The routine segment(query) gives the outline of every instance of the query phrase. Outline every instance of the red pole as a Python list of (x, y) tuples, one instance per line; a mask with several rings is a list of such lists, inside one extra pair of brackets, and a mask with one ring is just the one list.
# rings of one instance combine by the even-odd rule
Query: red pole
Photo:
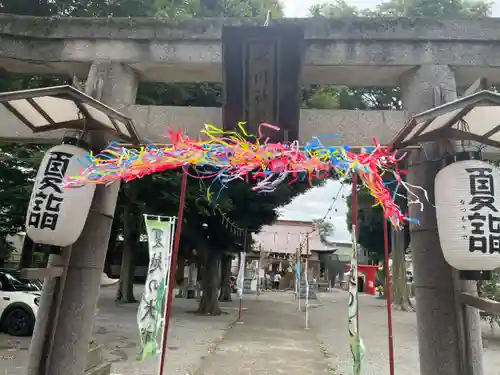
[(165, 326), (163, 332), (161, 353), (160, 356), (160, 368), (159, 375), (163, 375), (165, 362), (169, 324), (171, 313), (171, 308), (173, 296), (173, 289), (175, 281), (175, 270), (177, 263), (180, 240), (182, 229), (183, 217), (187, 184), (187, 180), (188, 174), (183, 168), (182, 173), (180, 198), (175, 234), (170, 267), (169, 280), (169, 288), (167, 298), (167, 303), (164, 315), (164, 322)]
[(387, 309), (388, 331), (389, 359), (390, 375), (394, 375), (394, 352), (393, 337), (392, 314), (391, 283), (390, 277), (389, 266), (389, 246), (388, 229), (388, 225), (387, 221), (384, 216), (383, 222), (384, 226), (384, 248), (385, 254), (384, 258), (385, 280), (386, 288), (385, 286), (386, 300)]

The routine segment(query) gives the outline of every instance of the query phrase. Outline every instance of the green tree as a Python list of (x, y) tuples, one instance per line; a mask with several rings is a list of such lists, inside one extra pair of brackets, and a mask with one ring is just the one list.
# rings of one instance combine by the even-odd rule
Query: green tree
[(320, 85), (311, 85), (307, 88), (302, 89), (302, 108), (315, 109), (338, 109), (340, 106), (340, 91), (333, 87), (323, 87)]
[(138, 253), (142, 250), (140, 244), (140, 235), (145, 232), (143, 216), (145, 203), (138, 198), (139, 192), (141, 188), (141, 184), (133, 183), (129, 183), (123, 185), (120, 191), (117, 212), (117, 221), (122, 223), (123, 227), (123, 242), (120, 275), (120, 280), (117, 290), (116, 300), (123, 302), (136, 302), (133, 291), (135, 271), (135, 267), (138, 257)]
[(270, 11), (273, 18), (279, 18), (283, 16), (283, 11), (280, 2), (276, 0), (154, 0), (154, 7), (156, 15), (173, 19), (180, 19), (194, 17), (251, 17), (265, 19), (268, 11)]
[[(312, 17), (326, 17), (330, 18), (349, 17), (423, 17), (439, 18), (476, 17), (486, 17), (490, 15), (492, 2), (481, 0), (474, 1), (462, 0), (394, 0), (384, 1), (373, 10), (369, 9), (362, 9), (349, 4), (344, 0), (337, 0), (330, 2), (325, 2), (314, 5), (308, 9)], [(368, 87), (358, 88), (336, 87), (321, 87), (321, 90), (337, 100), (340, 109), (357, 109), (361, 110), (368, 109), (391, 110), (402, 109), (401, 94), (399, 87)], [(320, 89), (316, 87), (313, 91)]]
[[(272, 223), (276, 218), (276, 208), (288, 202), (296, 195), (309, 187), (304, 183), (280, 186), (273, 194), (258, 194), (249, 190), (245, 183), (233, 184), (214, 202), (210, 202), (210, 208), (203, 210), (199, 184), (190, 180), (186, 206), (185, 230), (182, 237), (181, 250), (186, 254), (196, 249), (198, 254), (207, 260), (205, 274), (210, 275), (213, 265), (218, 262), (222, 253), (240, 251), (242, 246), (241, 238), (236, 238), (221, 223), (221, 216), (214, 214), (212, 206), (216, 203), (222, 212), (241, 227), (249, 228), (250, 232), (257, 232), (262, 225)], [(173, 19), (197, 16), (256, 17), (264, 19), (269, 10), (275, 19), (283, 15), (278, 0), (223, 0), (212, 2), (162, 0), (140, 1), (134, 0), (108, 1), (40, 0), (34, 5), (30, 0), (5, 0), (0, 3), (4, 12), (27, 15), (48, 16), (54, 15), (67, 16), (143, 16), (158, 15)], [(141, 212), (176, 215), (179, 196), (171, 193), (180, 190), (178, 173), (168, 172), (124, 185), (116, 218), (121, 224), (125, 241), (122, 272), (123, 277), (118, 294), (119, 299), (133, 301), (132, 286), (134, 261), (127, 260), (134, 259), (142, 218), (138, 219)], [(141, 85), (138, 102), (146, 104), (221, 106), (221, 85), (213, 84), (157, 84), (153, 85)], [(48, 86), (62, 83), (64, 79), (56, 77), (6, 75), (3, 82), (6, 90)], [(213, 297), (214, 281), (209, 275), (205, 286), (206, 296), (200, 305), (200, 313), (218, 313), (218, 307)], [(324, 108), (337, 107), (336, 101), (313, 92), (309, 102)], [(116, 234), (120, 232), (119, 225), (115, 224), (114, 238), (110, 238), (110, 247), (116, 242)], [(24, 220), (24, 209), (16, 215)], [(24, 184), (25, 188), (30, 189), (30, 184)]]
[(355, 6), (349, 4), (344, 0), (334, 0), (336, 1), (312, 5), (309, 9), (309, 13), (314, 17), (328, 17), (332, 18), (343, 17), (355, 17), (360, 16), (362, 11)]
[[(272, 224), (278, 217), (278, 208), (289, 203), (294, 197), (310, 188), (306, 182), (297, 182), (293, 184), (281, 183), (273, 193), (259, 193), (251, 190), (249, 185), (244, 181), (234, 181), (224, 190), (217, 181), (188, 178), (183, 226), (183, 233), (180, 250), (183, 256), (187, 256), (195, 250), (203, 265), (202, 274), (202, 285), (203, 295), (198, 310), (199, 314), (214, 315), (220, 314), (217, 292), (219, 288), (219, 276), (223, 279), (225, 275), (218, 275), (219, 264), (228, 253), (237, 253), (243, 250), (243, 235), (234, 233), (223, 218), (227, 218), (239, 228), (248, 229), (248, 240), (251, 241), (251, 233), (257, 233), (263, 225)], [(130, 183), (140, 185), (137, 199), (145, 202), (147, 212), (151, 214), (176, 215), (179, 201), (180, 183), (180, 171), (155, 174)], [(190, 175), (196, 175), (195, 171), (191, 170)], [(252, 248), (249, 241), (247, 249)]]
[(328, 247), (332, 247), (335, 246), (335, 242), (331, 242), (328, 238), (334, 235), (335, 229), (335, 228), (332, 223), (326, 220), (327, 219), (320, 218), (322, 219), (317, 219), (313, 220), (313, 226), (318, 233), (320, 240), (322, 244)]
[[(384, 258), (384, 246), (383, 227), (385, 220), (384, 221), (382, 210), (380, 206), (375, 206), (375, 200), (363, 186), (358, 189), (357, 200), (358, 230), (358, 243), (369, 253), (371, 257), (376, 263)], [(350, 194), (347, 198), (347, 202), (348, 210), (346, 219), (349, 231), (351, 231), (353, 223), (352, 206), (352, 197)]]
[(55, 0), (0, 0), (0, 8), (3, 13), (8, 13), (21, 15), (44, 16), (51, 16), (55, 15), (62, 16), (82, 17), (83, 16), (90, 17), (113, 16), (117, 17), (138, 16), (151, 16), (155, 14), (154, 0)]
[[(38, 16), (70, 16), (75, 17), (84, 16), (91, 17), (114, 16), (151, 16), (155, 14), (154, 0), (84, 0), (80, 1), (72, 0), (0, 0), (0, 8), (3, 13)], [(35, 76), (8, 74), (3, 74), (0, 78), (0, 89), (4, 91), (51, 86), (65, 83), (68, 79), (60, 77), (48, 76)], [(2, 209), (6, 216), (13, 217), (12, 221), (19, 225), (11, 227), (10, 231), (18, 231), (23, 227), (25, 211), (29, 198), (29, 194), (19, 194), (15, 196), (20, 202), (15, 205), (16, 211)], [(18, 184), (14, 178), (0, 170), (0, 176), (4, 176), (10, 182), (17, 186), (17, 190), (27, 191), (31, 192), (31, 182), (28, 178)], [(23, 154), (23, 150), (30, 150), (30, 146), (22, 145), (13, 145), (18, 148), (12, 153), (14, 160), (21, 160), (27, 156)], [(117, 294), (128, 300), (134, 300), (131, 290), (131, 283), (126, 282), (126, 291), (121, 291), (122, 282)], [(11, 175), (21, 174), (19, 167), (13, 165)], [(115, 244), (118, 231), (114, 231), (110, 244)], [(126, 275), (133, 271), (133, 261)], [(1, 146), (2, 152), (12, 146)], [(127, 243), (136, 236), (127, 236)], [(123, 221), (123, 215), (117, 215), (119, 221)], [(4, 238), (3, 233), (0, 233), (0, 238)]]
[[(478, 289), (478, 294), (480, 297), (487, 298), (494, 301), (500, 302), (500, 269), (492, 271), (492, 279), (488, 280), (479, 281), (477, 285)], [(495, 323), (500, 325), (500, 316), (490, 316), (483, 318), (489, 321), (490, 325)]]
[[(257, 231), (262, 225), (270, 223), (276, 218), (275, 208), (289, 201), (296, 192), (292, 189), (287, 191), (280, 187), (280, 193), (257, 196), (257, 193), (250, 191), (248, 185), (243, 183), (232, 183), (229, 188), (222, 191), (217, 199), (199, 199), (206, 194), (206, 187), (198, 182), (190, 181), (186, 203), (183, 233), (190, 233), (189, 240), (183, 235), (182, 247), (184, 255), (195, 250), (197, 255), (203, 259), (203, 295), (198, 311), (201, 314), (215, 315), (220, 313), (216, 292), (218, 288), (218, 275), (216, 271), (221, 260), (228, 261), (224, 254), (242, 251), (243, 240), (234, 236), (222, 222), (221, 216), (214, 210), (215, 206), (241, 228)], [(200, 85), (178, 84), (142, 85), (139, 96), (141, 102), (153, 104), (203, 106), (222, 106), (222, 84), (207, 84)], [(190, 3), (191, 9), (183, 14), (174, 14), (169, 2), (163, 3), (159, 14), (175, 17), (187, 16), (189, 12), (198, 16), (250, 17), (264, 18), (269, 10), (274, 18), (282, 17), (282, 8), (277, 0), (248, 0), (244, 1), (222, 0), (220, 1), (203, 1), (199, 3)], [(166, 191), (180, 191), (179, 176), (170, 179), (164, 175), (151, 178)], [(165, 201), (163, 207), (163, 213), (170, 207), (175, 209), (178, 203)], [(225, 284), (229, 282), (228, 275), (223, 274), (221, 278)], [(225, 263), (222, 272), (230, 270)], [(222, 187), (212, 187), (213, 191)], [(163, 1), (159, 0), (156, 5)]]
[(0, 215), (0, 264), (8, 257), (11, 249), (6, 240), (7, 235), (17, 233), (23, 230), (25, 225), (25, 218), (29, 199), (31, 195), (33, 182), (40, 162), (43, 155), (43, 147), (22, 145), (14, 143), (0, 143), (0, 200), (1, 204)]
[[(409, 228), (407, 225), (400, 231), (395, 231), (390, 224), (384, 217), (382, 208), (379, 206), (375, 206), (375, 200), (364, 186), (359, 186), (357, 196), (358, 234), (358, 243), (369, 253), (371, 258), (377, 263), (385, 258), (384, 225), (387, 225), (388, 235), (388, 244), (392, 259), (392, 290), (393, 303), (396, 308), (406, 311), (413, 309), (406, 286), (406, 266), (405, 255), (409, 250), (410, 239)], [(352, 196), (350, 195), (347, 199), (348, 210), (347, 215), (347, 223), (350, 231), (353, 223), (353, 217)], [(403, 197), (397, 197), (396, 202), (401, 208), (403, 212), (407, 211)]]
[(374, 13), (375, 15), (390, 16), (423, 17), (447, 18), (460, 17), (483, 17), (490, 16), (491, 12), (492, 2), (487, 1), (451, 0), (414, 0), (408, 1), (396, 0), (392, 0), (378, 5)]
[(380, 16), (403, 17), (431, 17), (435, 18), (472, 17), (486, 17), (491, 15), (491, 9), (493, 2), (480, 0), (476, 1), (462, 0), (393, 0), (385, 1), (378, 5), (374, 10), (368, 9), (361, 9), (355, 6), (349, 5), (345, 0), (337, 0), (333, 2), (329, 2), (313, 5), (309, 10), (311, 15), (317, 17), (321, 16), (326, 17), (341, 17), (364, 16), (380, 17)]
[[(2, 220), (0, 232), (0, 259), (4, 260), (8, 257), (11, 250), (10, 246), (6, 241), (6, 236), (23, 231), (25, 227), (25, 216), (32, 189), (33, 180), (35, 176), (40, 162), (47, 147), (38, 145), (0, 142), (0, 179), (2, 183), (0, 204)], [(62, 84), (63, 80), (57, 76), (32, 76), (0, 72), (0, 92), (42, 87), (54, 84)], [(34, 244), (28, 237), (24, 242), (21, 261), (23, 267), (29, 267), (33, 259)], [(37, 250), (44, 251), (39, 245)]]
[[(311, 15), (318, 17), (342, 17), (359, 16), (363, 17), (400, 16), (445, 18), (468, 17), (483, 17), (490, 15), (491, 3), (486, 1), (440, 0), (435, 1), (425, 0), (394, 0), (386, 1), (377, 6), (375, 10), (357, 8), (348, 4), (342, 0), (338, 0), (334, 2), (319, 4), (310, 8)], [(383, 228), (384, 222), (380, 207), (372, 207), (374, 201), (366, 191), (360, 190), (358, 195), (359, 239), (360, 244), (377, 260), (383, 259)], [(399, 88), (347, 88), (337, 88), (340, 108), (347, 109), (401, 109), (401, 94)], [(404, 285), (406, 274), (404, 255), (406, 247), (403, 243), (408, 243), (407, 232), (404, 237), (389, 236), (394, 240), (398, 253), (393, 255), (393, 264), (394, 276), (392, 280), (396, 284), (393, 288), (396, 293), (393, 298), (403, 309), (408, 300)], [(346, 218), (350, 229), (352, 224), (352, 215), (349, 198), (348, 200), (349, 210)]]
[[(275, 19), (282, 16), (282, 9), (278, 0), (220, 0), (216, 2), (192, 0), (183, 1), (173, 0), (86, 0), (82, 1), (68, 0), (4, 0), (0, 2), (0, 7), (3, 12), (23, 15), (46, 16), (154, 16), (160, 16), (172, 19), (199, 16), (250, 17), (259, 17), (264, 19), (269, 10)], [(139, 91), (138, 102), (145, 104), (180, 105), (189, 106), (221, 106), (222, 86), (218, 84), (169, 84), (143, 85)], [(7, 74), (0, 78), (0, 88), (6, 91), (16, 89), (48, 86), (65, 82), (59, 77), (24, 76)], [(122, 194), (124, 198), (118, 208), (121, 214), (116, 215), (117, 219), (128, 228), (134, 227), (129, 224), (132, 215), (140, 215), (137, 206), (140, 199), (131, 199), (129, 194)], [(130, 292), (133, 277), (129, 277), (129, 282), (119, 284), (126, 290), (119, 290), (118, 295), (125, 300), (134, 300), (133, 296)], [(179, 187), (178, 182), (165, 181), (160, 179), (160, 190), (169, 192)], [(129, 241), (137, 242), (137, 232), (130, 235), (123, 233), (127, 243), (124, 249), (133, 249), (137, 246)], [(128, 262), (126, 275), (133, 275), (133, 262)], [(17, 222), (24, 222), (22, 210), (18, 214)], [(175, 207), (178, 203), (165, 198), (167, 203), (171, 203), (171, 207)], [(131, 186), (144, 186), (139, 182), (132, 182)], [(25, 183), (24, 188), (31, 190), (31, 183)], [(198, 198), (191, 195), (187, 201), (194, 201)], [(116, 241), (116, 236), (110, 240), (111, 247)], [(147, 196), (143, 201), (151, 201), (152, 196)], [(130, 254), (125, 254), (124, 259), (131, 259)], [(115, 224), (116, 233), (120, 232)], [(19, 153), (15, 157), (23, 157)], [(27, 203), (27, 197), (23, 202)]]

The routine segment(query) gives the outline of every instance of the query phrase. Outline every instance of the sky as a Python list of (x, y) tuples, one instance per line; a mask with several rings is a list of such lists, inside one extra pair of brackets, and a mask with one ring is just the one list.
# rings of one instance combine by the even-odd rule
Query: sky
[[(342, 185), (337, 181), (328, 181), (324, 186), (312, 189), (297, 198), (281, 210), (281, 218), (289, 220), (311, 220), (324, 217), (334, 198)], [(347, 206), (345, 200), (339, 196), (332, 209), (327, 215), (326, 219), (330, 221), (335, 227), (335, 231), (332, 240), (347, 241), (351, 239), (346, 223), (346, 218)], [(316, 4), (325, 2), (320, 0), (280, 0), (285, 7), (284, 11), (286, 17), (307, 17), (309, 7)], [(360, 8), (373, 8), (382, 1), (375, 0), (347, 0), (347, 3), (354, 5)], [(500, 0), (495, 0), (493, 7), (493, 16), (500, 17)], [(349, 188), (344, 186), (343, 190), (345, 196), (349, 195)]]
[[(311, 189), (304, 194), (297, 197), (288, 205), (281, 209), (281, 219), (292, 220), (301, 220), (308, 221), (325, 217), (325, 219), (331, 222), (335, 229), (333, 236), (330, 236), (331, 240), (346, 241), (350, 240), (351, 236), (347, 228), (346, 222), (347, 206), (344, 197), (349, 195), (349, 187), (341, 184), (337, 181), (328, 180), (323, 186)], [(331, 205), (332, 209), (328, 211)]]

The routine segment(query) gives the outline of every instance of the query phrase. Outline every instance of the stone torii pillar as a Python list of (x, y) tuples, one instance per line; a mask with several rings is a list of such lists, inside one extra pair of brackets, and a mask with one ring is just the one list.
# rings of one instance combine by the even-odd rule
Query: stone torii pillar
[[(470, 288), (472, 284), (458, 281), (458, 273), (446, 263), (440, 247), (435, 208), (421, 197), (425, 207), (423, 212), (415, 205), (409, 205), (410, 215), (419, 219), (419, 226), (411, 223), (410, 230), (415, 282), (418, 337), (421, 375), (483, 375), (481, 331), (478, 311), (467, 311), (468, 328), (464, 332), (461, 328), (463, 318), (457, 297), (463, 288)], [(444, 103), (457, 99), (455, 76), (452, 69), (445, 65), (424, 65), (411, 70), (404, 74), (401, 82), (404, 108), (408, 117)], [(409, 159), (407, 183), (421, 186), (427, 189), (432, 204), (434, 201), (434, 179), (440, 167), (440, 159), (448, 146), (454, 147), (452, 143), (428, 142)]]
[[(46, 363), (46, 370), (37, 371), (36, 359), (31, 358), (27, 374), (74, 375), (84, 375), (88, 351), (93, 329), (93, 321), (108, 244), (120, 184), (116, 183), (106, 187), (102, 185), (97, 187), (86, 223), (81, 236), (72, 247), (69, 263), (60, 298), (59, 312), (54, 326), (53, 339)], [(118, 63), (103, 62), (93, 64), (90, 69), (87, 81), (86, 90), (88, 94), (118, 110), (125, 105), (134, 104), (138, 85), (138, 77), (130, 68)], [(100, 150), (104, 145), (104, 139), (99, 135), (92, 134), (91, 146), (94, 150)], [(31, 346), (30, 354), (38, 352), (35, 346), (41, 341), (36, 339), (36, 343)]]

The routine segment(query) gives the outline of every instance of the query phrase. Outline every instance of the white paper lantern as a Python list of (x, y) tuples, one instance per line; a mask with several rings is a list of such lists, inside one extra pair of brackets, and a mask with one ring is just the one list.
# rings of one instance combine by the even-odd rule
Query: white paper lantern
[(63, 186), (66, 178), (79, 175), (83, 169), (83, 165), (78, 159), (82, 160), (87, 151), (72, 145), (58, 145), (47, 151), (40, 165), (35, 181), (26, 219), (26, 233), (36, 243), (65, 247), (71, 245), (78, 239), (83, 229), (88, 214), (95, 190), (95, 184), (88, 184), (76, 187), (67, 188)]
[(459, 270), (492, 270), (500, 266), (500, 175), (494, 166), (483, 161), (475, 160), (468, 160), (453, 163), (440, 171), (437, 175), (435, 181), (435, 195), (437, 222), (441, 247), (446, 261), (453, 267)]

